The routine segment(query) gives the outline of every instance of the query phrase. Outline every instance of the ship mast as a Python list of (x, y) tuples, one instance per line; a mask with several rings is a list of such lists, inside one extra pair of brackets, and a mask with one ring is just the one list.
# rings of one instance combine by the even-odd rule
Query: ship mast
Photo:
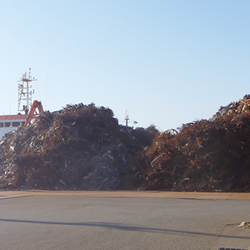
[(126, 110), (125, 122), (126, 120), (126, 127), (128, 127), (129, 116), (128, 115)]
[[(32, 94), (34, 94), (34, 89), (32, 89), (32, 85), (31, 84), (32, 82), (38, 80), (33, 77), (32, 79), (31, 72), (31, 68), (29, 68), (29, 73), (25, 72), (22, 77), (18, 82), (19, 82), (18, 87), (18, 113), (23, 112), (27, 115), (29, 111), (32, 104)], [(23, 104), (22, 106), (21, 108), (21, 104)]]

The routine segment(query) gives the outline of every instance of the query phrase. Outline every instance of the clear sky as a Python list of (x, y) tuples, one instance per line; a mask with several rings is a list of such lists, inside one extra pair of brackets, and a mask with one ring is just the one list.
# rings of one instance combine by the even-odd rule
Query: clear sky
[(0, 69), (1, 75), (0, 114), (16, 114), (18, 105), (17, 82), (25, 72), (32, 68), (32, 75), (39, 80), (33, 84), (35, 91), (34, 99), (41, 101), (46, 110), (55, 111), (69, 104), (89, 104), (93, 102), (97, 105), (111, 108), (121, 124), (125, 124), (126, 109), (130, 118), (130, 125), (134, 126), (132, 122), (137, 121), (137, 126), (145, 128), (153, 124), (161, 131), (178, 127), (186, 123), (201, 119), (209, 119), (217, 112), (219, 108), (239, 99), (250, 92), (250, 0), (244, 0), (77, 0), (0, 0)]

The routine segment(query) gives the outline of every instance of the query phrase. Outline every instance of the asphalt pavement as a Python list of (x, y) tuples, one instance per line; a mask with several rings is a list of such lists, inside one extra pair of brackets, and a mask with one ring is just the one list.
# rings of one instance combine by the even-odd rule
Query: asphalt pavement
[(217, 249), (250, 249), (250, 229), (238, 227), (241, 222), (250, 220), (250, 193), (213, 193), (177, 192), (115, 191), (111, 192), (49, 191), (0, 191), (0, 249), (80, 249)]

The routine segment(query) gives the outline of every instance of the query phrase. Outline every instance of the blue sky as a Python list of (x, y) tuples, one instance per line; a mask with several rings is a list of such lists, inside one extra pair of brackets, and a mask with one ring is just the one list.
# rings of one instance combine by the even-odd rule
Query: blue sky
[(220, 107), (242, 98), (245, 94), (249, 94), (250, 66), (250, 0), (203, 0), (83, 0), (79, 1), (51, 0), (0, 0), (0, 28), (1, 32), (0, 61), (1, 78), (0, 107), (0, 114), (17, 114), (17, 82), (25, 71), (32, 69), (32, 75), (39, 80), (33, 84), (35, 91), (33, 98), (41, 101), (46, 110), (55, 111), (67, 105), (80, 103), (89, 104), (93, 102), (97, 105), (111, 108), (121, 124), (125, 124), (125, 115), (127, 110), (132, 127), (135, 120), (139, 123), (135, 126), (147, 127), (153, 124), (161, 131), (178, 127), (186, 123), (201, 119), (210, 119)]

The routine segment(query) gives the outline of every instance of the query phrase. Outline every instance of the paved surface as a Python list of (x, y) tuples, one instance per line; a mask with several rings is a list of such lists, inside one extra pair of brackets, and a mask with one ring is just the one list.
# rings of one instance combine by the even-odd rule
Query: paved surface
[(0, 191), (0, 249), (125, 249), (214, 249), (227, 248), (250, 249), (250, 229), (237, 228), (241, 221), (250, 221), (250, 194), (214, 193), (186, 193), (164, 192), (60, 192), (33, 191), (28, 192)]

